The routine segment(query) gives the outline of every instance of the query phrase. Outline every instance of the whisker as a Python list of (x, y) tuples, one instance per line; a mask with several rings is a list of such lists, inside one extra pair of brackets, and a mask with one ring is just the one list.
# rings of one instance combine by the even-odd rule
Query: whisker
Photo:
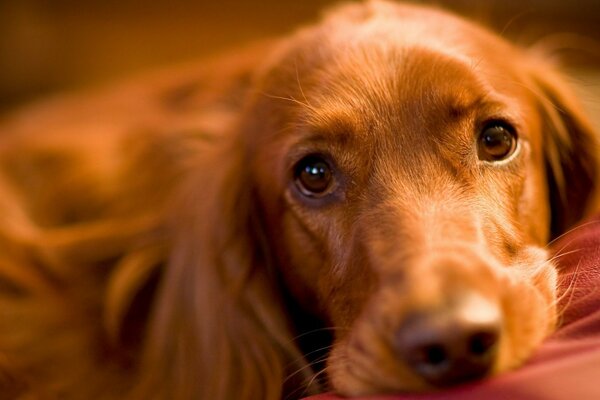
[[(285, 400), (297, 398), (302, 398), (309, 391), (310, 387), (314, 382), (316, 379), (324, 375), (327, 371), (327, 369), (323, 369), (323, 370), (315, 374), (314, 375), (309, 382), (306, 383), (306, 384), (295, 389), (287, 395), (286, 394)], [(299, 396), (295, 396), (301, 389), (302, 391)]]
[[(286, 365), (286, 368), (296, 364), (301, 361), (306, 360), (306, 357), (323, 351), (327, 351), (331, 349), (334, 345), (328, 345), (304, 354), (304, 355), (290, 362)], [(316, 360), (311, 363), (312, 364), (314, 363), (321, 362)], [(323, 361), (328, 357), (323, 355), (324, 359), (320, 361)]]
[(549, 242), (546, 246), (547, 247), (551, 246), (552, 245), (557, 241), (566, 235), (567, 235), (575, 231), (588, 226), (596, 224), (600, 224), (600, 220), (592, 220), (594, 221), (589, 221), (585, 223), (579, 225), (563, 233)]
[[(585, 249), (580, 248), (578, 249), (576, 249), (564, 252), (564, 253), (557, 254), (546, 261), (551, 262), (552, 262), (562, 257), (579, 252)], [(568, 246), (571, 242), (568, 243), (568, 244), (563, 247), (563, 249)]]
[(322, 376), (327, 372), (327, 368), (324, 368), (324, 369), (314, 375), (312, 379), (308, 382), (304, 391), (301, 395), (301, 397), (308, 391), (310, 387), (316, 379)]
[(310, 106), (312, 110), (314, 108), (310, 103), (307, 98), (300, 82), (298, 68), (296, 60), (294, 64), (295, 66), (296, 80), (301, 94), (306, 104)]
[[(327, 351), (333, 348), (335, 346), (331, 345), (327, 345), (329, 346), (324, 346), (320, 348), (309, 352), (305, 354), (305, 356), (309, 356), (323, 351)], [(322, 357), (326, 359), (328, 357), (325, 355)]]
[(291, 341), (296, 341), (301, 338), (308, 335), (325, 331), (340, 331), (338, 330), (345, 331), (349, 331), (350, 329), (351, 328), (343, 327), (321, 327), (323, 328), (318, 328), (305, 332), (294, 337), (293, 337)]
[(504, 26), (500, 33), (500, 36), (504, 36), (510, 26), (517, 21), (528, 14), (531, 14), (533, 10), (530, 8), (522, 11), (514, 15)]
[(572, 279), (568, 286), (561, 295), (557, 297), (555, 301), (555, 305), (559, 305), (568, 294), (569, 298), (566, 303), (559, 311), (559, 318), (557, 322), (557, 326), (561, 326), (564, 320), (564, 315), (565, 309), (566, 311), (573, 300), (575, 292), (576, 284), (579, 278), (579, 268), (581, 263), (580, 259), (575, 268), (575, 270), (572, 274)]
[(314, 107), (307, 103), (305, 103), (292, 97), (288, 97), (273, 95), (266, 93), (262, 92), (261, 94), (269, 98), (274, 99), (287, 101), (301, 106), (310, 111), (315, 111)]
[[(290, 374), (287, 375), (283, 382), (284, 384), (290, 380), (290, 379), (307, 370), (307, 369), (311, 369), (314, 365), (324, 361), (326, 360), (328, 356), (324, 354), (324, 356), (318, 358), (312, 362), (305, 365), (299, 368), (295, 371)], [(326, 369), (326, 367), (322, 369)]]

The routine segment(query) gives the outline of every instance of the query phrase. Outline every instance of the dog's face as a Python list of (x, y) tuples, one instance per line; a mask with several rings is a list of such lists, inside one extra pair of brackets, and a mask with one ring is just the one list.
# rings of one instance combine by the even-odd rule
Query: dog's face
[(540, 91), (526, 55), (490, 33), (438, 11), (376, 3), (336, 13), (320, 27), (303, 31), (278, 53), (262, 75), (255, 103), (246, 113), (251, 169), (280, 274), (296, 300), (334, 329), (335, 337), (326, 370), (335, 390), (347, 395), (413, 390), (450, 385), (508, 369), (522, 362), (555, 326), (555, 271), (544, 248), (550, 236), (551, 212), (547, 162), (547, 127), (540, 103)]

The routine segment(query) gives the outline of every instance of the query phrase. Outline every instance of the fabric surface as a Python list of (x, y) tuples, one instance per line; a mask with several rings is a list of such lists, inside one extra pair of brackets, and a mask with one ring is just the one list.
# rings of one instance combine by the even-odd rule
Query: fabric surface
[[(563, 310), (561, 317), (561, 326), (544, 344), (527, 364), (518, 369), (487, 380), (435, 393), (418, 395), (373, 396), (360, 399), (365, 400), (459, 400), (484, 399), (488, 400), (521, 399), (541, 399), (545, 400), (560, 399), (600, 399), (600, 215), (564, 235), (552, 244), (560, 274), (560, 294), (559, 309)], [(337, 400), (343, 398), (330, 394), (312, 396), (309, 400)]]

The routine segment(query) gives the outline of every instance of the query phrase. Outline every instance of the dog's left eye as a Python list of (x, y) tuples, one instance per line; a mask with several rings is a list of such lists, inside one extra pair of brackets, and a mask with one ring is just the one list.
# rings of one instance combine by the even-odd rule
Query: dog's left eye
[(488, 124), (487, 124), (481, 132), (478, 139), (478, 156), (481, 160), (488, 161), (499, 161), (507, 158), (515, 152), (517, 145), (517, 139), (515, 131), (510, 125), (502, 122), (493, 122)]
[(309, 197), (319, 197), (328, 193), (333, 183), (333, 177), (332, 170), (328, 162), (320, 156), (316, 155), (311, 155), (304, 158), (297, 163), (294, 172), (294, 177), (296, 185), (303, 194)]

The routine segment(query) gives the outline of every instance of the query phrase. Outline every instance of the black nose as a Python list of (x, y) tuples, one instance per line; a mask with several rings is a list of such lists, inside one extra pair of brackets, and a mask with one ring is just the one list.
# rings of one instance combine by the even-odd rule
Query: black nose
[(406, 319), (396, 335), (396, 343), (399, 354), (414, 371), (432, 385), (439, 386), (448, 386), (480, 378), (489, 373), (495, 361), (500, 337), (500, 314), (497, 308), (481, 299), (480, 304), (466, 304), (456, 309), (417, 314)]

